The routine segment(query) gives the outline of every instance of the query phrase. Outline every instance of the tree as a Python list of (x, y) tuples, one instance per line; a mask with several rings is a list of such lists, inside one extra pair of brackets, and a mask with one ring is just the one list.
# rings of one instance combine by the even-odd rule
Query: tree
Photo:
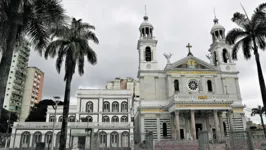
[(260, 106), (257, 107), (259, 108), (253, 108), (251, 114), (251, 116), (254, 116), (258, 114), (260, 116), (261, 122), (264, 132), (265, 138), (266, 136), (266, 132), (264, 124), (263, 117), (264, 116), (262, 116), (264, 112), (265, 114), (265, 108)]
[[(41, 100), (38, 104), (37, 102), (32, 108), (31, 106), (31, 110), (26, 120), (24, 121), (27, 122), (45, 122), (46, 120), (47, 107), (50, 106), (55, 105), (55, 102), (53, 100), (49, 99), (43, 99), (45, 100)], [(58, 105), (63, 105), (63, 102), (59, 102)]]
[(0, 118), (1, 116), (1, 110), (3, 107), (5, 93), (7, 81), (12, 59), (13, 51), (15, 47), (23, 37), (27, 37), (31, 39), (31, 43), (35, 46), (35, 49), (39, 51), (41, 55), (43, 50), (48, 44), (49, 40), (49, 28), (59, 26), (64, 24), (65, 19), (64, 10), (60, 4), (59, 0), (1, 0), (0, 3), (0, 46), (3, 52), (3, 56), (0, 65)]
[(256, 8), (254, 13), (250, 20), (245, 11), (245, 15), (238, 12), (234, 13), (232, 20), (232, 21), (236, 23), (240, 28), (235, 28), (228, 32), (227, 36), (226, 37), (226, 42), (231, 45), (234, 45), (232, 51), (232, 58), (237, 61), (237, 54), (240, 47), (241, 45), (243, 50), (244, 58), (247, 59), (247, 60), (251, 58), (251, 51), (253, 50), (255, 57), (257, 67), (259, 83), (260, 85), (261, 94), (264, 107), (266, 107), (266, 91), (264, 79), (260, 61), (258, 49), (266, 50), (266, 44), (265, 40), (266, 36), (266, 13), (263, 11), (266, 7), (266, 3), (263, 3)]
[(95, 34), (90, 30), (95, 28), (95, 27), (86, 23), (83, 23), (81, 19), (77, 20), (73, 17), (71, 25), (62, 27), (51, 31), (54, 37), (58, 38), (56, 40), (50, 43), (45, 52), (45, 56), (46, 60), (49, 56), (53, 58), (57, 55), (56, 64), (56, 68), (59, 74), (60, 72), (63, 60), (65, 59), (65, 70), (64, 81), (66, 81), (65, 91), (64, 98), (63, 117), (61, 130), (60, 141), (60, 150), (65, 150), (66, 144), (67, 128), (69, 109), (71, 84), (72, 78), (75, 72), (76, 64), (78, 67), (78, 71), (80, 75), (84, 75), (84, 57), (87, 57), (88, 62), (93, 65), (95, 65), (97, 61), (96, 53), (92, 49), (89, 44), (89, 40), (90, 40), (97, 44), (99, 43), (98, 39)]
[[(7, 129), (9, 128), (8, 133), (11, 133), (12, 129), (11, 131), (11, 128), (14, 122), (18, 121), (18, 117), (16, 113), (9, 111), (3, 108), (2, 111), (2, 115), (0, 119), (0, 133), (6, 133)], [(8, 122), (9, 121), (11, 122)], [(9, 126), (8, 125), (9, 123)]]

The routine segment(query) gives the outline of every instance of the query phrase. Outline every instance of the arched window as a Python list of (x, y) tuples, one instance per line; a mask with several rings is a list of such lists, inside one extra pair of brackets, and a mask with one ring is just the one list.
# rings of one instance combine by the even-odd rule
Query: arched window
[(174, 84), (175, 92), (179, 92), (179, 81), (178, 80), (174, 80)]
[(30, 133), (26, 131), (27, 132), (23, 132), (21, 136), (21, 147), (26, 148), (24, 147), (29, 147), (30, 141)]
[(119, 118), (117, 116), (113, 116), (112, 118), (112, 122), (119, 122)]
[(111, 144), (110, 142), (111, 146), (112, 147), (118, 147), (118, 136), (119, 136), (117, 132), (113, 132), (110, 134), (110, 138)]
[(167, 125), (164, 121), (163, 126), (163, 136), (166, 137), (167, 135)]
[(227, 50), (225, 49), (224, 48), (222, 54), (224, 63), (228, 63), (229, 61), (229, 55)]
[(88, 122), (93, 122), (93, 118), (90, 116), (88, 116), (86, 117)]
[(63, 118), (61, 115), (58, 120), (58, 122), (62, 122)]
[(103, 116), (102, 122), (110, 122), (110, 118), (107, 116)]
[(52, 140), (52, 132), (50, 131), (46, 133), (45, 136), (45, 147), (49, 147), (47, 146), (52, 143), (51, 138)]
[(126, 103), (125, 101), (121, 103), (121, 112), (127, 112), (128, 110), (128, 106), (127, 101)]
[(55, 120), (55, 116), (50, 116), (49, 118), (49, 122), (54, 122)]
[(121, 118), (121, 122), (128, 122), (128, 117), (126, 116), (122, 116)]
[(152, 60), (152, 56), (151, 49), (150, 47), (146, 47), (145, 52), (145, 61), (151, 61)]
[(56, 145), (55, 145), (58, 149), (60, 142), (60, 138), (61, 132), (58, 132), (56, 136)]
[(36, 143), (41, 142), (42, 138), (42, 133), (40, 132), (36, 132), (33, 134), (32, 145), (34, 147), (36, 147)]
[(214, 54), (213, 58), (213, 62), (216, 67), (218, 65), (218, 61), (217, 57), (216, 52), (213, 52), (213, 56)]
[(86, 112), (93, 112), (93, 103), (90, 101), (86, 103)]
[(127, 132), (123, 132), (121, 135), (121, 147), (129, 147), (129, 133)]
[(103, 104), (103, 112), (110, 112), (110, 103), (107, 101), (106, 100)]
[(100, 144), (99, 146), (102, 147), (106, 147), (107, 145), (107, 134), (106, 133), (102, 131), (101, 133), (100, 131), (100, 138), (99, 136), (100, 140), (99, 138)]
[(119, 112), (119, 103), (117, 102), (113, 102), (112, 105), (112, 112)]
[(68, 118), (68, 122), (75, 122), (75, 116), (71, 116)]
[(208, 80), (207, 82), (208, 92), (212, 92), (213, 91), (212, 87), (212, 83), (211, 80)]

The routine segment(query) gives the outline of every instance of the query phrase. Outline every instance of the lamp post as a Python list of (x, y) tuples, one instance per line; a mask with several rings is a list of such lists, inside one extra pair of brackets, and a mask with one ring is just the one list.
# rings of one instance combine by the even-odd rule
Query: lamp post
[(56, 113), (58, 104), (60, 101), (60, 97), (58, 96), (54, 96), (54, 99), (55, 105), (52, 105), (54, 110), (54, 115), (55, 119), (53, 121), (53, 128), (51, 140), (52, 142), (51, 150), (55, 149), (54, 148), (54, 133), (55, 127), (56, 117)]

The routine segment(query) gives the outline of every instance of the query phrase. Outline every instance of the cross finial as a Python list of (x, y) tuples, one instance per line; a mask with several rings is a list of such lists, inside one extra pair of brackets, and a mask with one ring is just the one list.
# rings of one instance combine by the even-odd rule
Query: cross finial
[(188, 52), (189, 51), (187, 56), (192, 55), (193, 57), (193, 55), (190, 50), (192, 48), (192, 44), (191, 46), (189, 42), (187, 46), (186, 47), (188, 48)]
[(146, 4), (145, 6), (145, 17), (147, 15)]

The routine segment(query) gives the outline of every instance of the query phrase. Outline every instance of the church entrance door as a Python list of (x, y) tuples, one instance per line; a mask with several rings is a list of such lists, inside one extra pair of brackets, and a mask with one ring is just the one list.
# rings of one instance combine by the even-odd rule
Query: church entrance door
[(184, 138), (184, 129), (180, 129), (180, 137), (182, 141)]
[(201, 131), (202, 131), (202, 124), (196, 124), (196, 139), (198, 139), (198, 132)]

